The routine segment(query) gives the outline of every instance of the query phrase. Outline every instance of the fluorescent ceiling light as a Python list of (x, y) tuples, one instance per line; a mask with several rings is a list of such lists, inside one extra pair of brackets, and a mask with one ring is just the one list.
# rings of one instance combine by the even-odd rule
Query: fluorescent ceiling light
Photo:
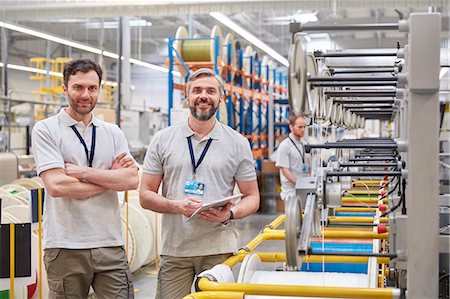
[[(103, 53), (104, 56), (109, 57), (114, 59), (118, 59), (119, 55), (118, 54), (106, 51), (87, 45), (76, 42), (41, 32), (31, 29), (16, 25), (3, 22), (0, 21), (0, 27), (19, 32), (51, 41), (69, 46), (75, 48), (96, 54), (100, 55)], [(160, 66), (142, 61), (135, 59), (130, 59), (130, 63), (151, 69), (167, 73), (168, 69)], [(175, 71), (171, 73), (175, 76), (181, 77), (181, 73)]]
[[(102, 29), (100, 28), (107, 29), (114, 29), (118, 28), (120, 22), (116, 21), (106, 21), (104, 22), (89, 22), (84, 24), (83, 26), (84, 28), (93, 29)], [(133, 19), (129, 20), (129, 26), (132, 27), (148, 27), (152, 26), (152, 22), (142, 19)]]
[[(59, 72), (47, 71), (43, 69), (40, 69), (32, 67), (18, 65), (12, 64), (7, 64), (7, 68), (10, 69), (22, 71), (47, 75), (50, 75), (63, 78), (63, 74)], [(117, 86), (117, 82), (107, 81), (102, 80), (102, 85), (104, 82), (104, 84), (113, 86)], [(0, 62), (0, 68), (4, 68), (4, 63)]]
[(303, 12), (300, 10), (292, 16), (292, 19), (296, 22), (300, 22), (298, 23), (305, 24), (311, 22), (316, 22), (318, 21), (317, 14), (317, 10), (316, 12), (308, 13)]
[(244, 38), (252, 44), (272, 57), (278, 61), (285, 66), (289, 66), (288, 60), (265, 43), (249, 32), (237, 24), (225, 15), (219, 12), (210, 12), (210, 15), (217, 20)]

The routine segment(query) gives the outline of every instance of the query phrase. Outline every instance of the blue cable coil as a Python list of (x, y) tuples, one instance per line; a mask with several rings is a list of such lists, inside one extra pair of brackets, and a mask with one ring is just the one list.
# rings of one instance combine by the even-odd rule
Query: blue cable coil
[(375, 215), (375, 213), (367, 212), (337, 212), (336, 211), (335, 216), (341, 216), (356, 217), (360, 217), (367, 216), (374, 217)]
[(354, 263), (353, 264), (345, 263), (323, 263), (325, 264), (319, 263), (302, 263), (301, 271), (308, 272), (327, 272), (350, 273), (361, 273), (366, 274), (368, 270), (368, 266), (366, 263), (362, 264), (358, 264)]
[[(325, 263), (323, 266), (322, 263), (302, 263), (302, 271), (313, 272), (324, 272), (355, 273), (367, 273), (368, 269), (367, 263)], [(373, 253), (373, 245), (369, 243), (370, 244), (346, 243), (326, 243), (314, 242), (309, 244), (313, 252), (317, 253), (326, 252), (343, 252), (347, 253), (358, 252), (362, 252)], [(322, 250), (322, 246), (324, 247)]]

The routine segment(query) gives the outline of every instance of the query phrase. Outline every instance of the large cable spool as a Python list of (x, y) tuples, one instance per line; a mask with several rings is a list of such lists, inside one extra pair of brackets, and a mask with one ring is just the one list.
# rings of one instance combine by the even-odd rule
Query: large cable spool
[[(257, 51), (255, 50), (254, 49), (253, 56), (253, 66), (252, 71), (253, 69), (253, 75), (254, 79), (259, 79), (259, 73), (258, 75), (259, 69), (259, 55)], [(259, 84), (258, 83), (256, 80), (254, 84), (254, 89), (256, 89), (256, 87), (255, 85)]]
[[(189, 38), (188, 32), (184, 26), (179, 26), (176, 32), (175, 39), (173, 47), (178, 53), (180, 55), (184, 62), (213, 62), (215, 58), (215, 38), (219, 37), (218, 54), (217, 58), (222, 57), (222, 35), (221, 30), (219, 26), (215, 25), (211, 31), (210, 39), (203, 39), (181, 40), (178, 39), (182, 39)], [(182, 76), (185, 77), (187, 73), (183, 66), (179, 64), (178, 68)], [(218, 62), (219, 73), (221, 73), (222, 66)], [(177, 56), (174, 60), (180, 62)]]
[(352, 114), (351, 121), (351, 128), (356, 129), (358, 125), (357, 122), (357, 117), (356, 113), (352, 113), (354, 112), (350, 113)]
[(18, 205), (28, 205), (28, 201), (20, 197), (15, 196), (5, 192), (5, 191), (1, 192), (0, 193), (0, 198), (2, 199), (1, 206), (0, 208), (3, 209), (9, 206)]
[[(135, 235), (131, 226), (129, 222), (128, 224), (128, 247), (126, 248), (128, 264), (131, 265), (133, 262), (135, 258), (136, 254), (136, 242)], [(125, 217), (121, 216), (121, 231), (124, 244), (126, 243), (127, 230), (127, 226)]]
[[(320, 89), (307, 83), (308, 95), (308, 101), (309, 109), (314, 117), (314, 118), (318, 118), (322, 114), (320, 110), (323, 110), (320, 104)], [(307, 74), (308, 78), (311, 77), (317, 77), (319, 74), (317, 62), (313, 53), (307, 53), (306, 57), (307, 69)]]
[[(252, 75), (251, 72), (251, 61), (254, 54), (254, 51), (252, 47), (251, 46), (247, 46), (243, 54), (243, 70), (245, 75), (248, 76)], [(250, 88), (251, 80), (250, 78), (244, 78), (244, 85), (248, 88)]]
[(21, 178), (12, 182), (12, 184), (19, 185), (29, 190), (44, 188), (44, 186), (42, 182), (40, 182), (37, 180), (29, 178)]
[(352, 127), (351, 126), (352, 118), (352, 112), (350, 110), (346, 109), (345, 108), (344, 119), (344, 125), (348, 128)]
[(268, 56), (269, 55), (264, 55), (261, 62), (261, 77), (263, 81), (268, 81), (269, 79), (269, 75), (268, 77), (269, 72), (268, 68), (270, 60)]
[(289, 50), (288, 85), (289, 98), (290, 110), (293, 115), (300, 115), (309, 116), (311, 113), (308, 106), (307, 91), (307, 59), (304, 36), (297, 34), (294, 37), (294, 41)]
[(1, 189), (6, 192), (17, 197), (19, 197), (27, 201), (28, 201), (29, 198), (31, 194), (30, 190), (20, 185), (14, 184), (7, 184), (0, 186), (0, 190)]
[[(331, 103), (331, 105), (329, 102), (327, 107), (327, 105), (326, 98), (324, 92), (327, 88), (321, 87), (323, 88), (316, 88), (319, 90), (318, 93), (319, 94), (317, 103), (315, 107), (315, 111), (314, 115), (316, 119), (323, 120), (328, 120), (329, 118), (329, 114), (332, 114), (331, 113), (332, 98), (328, 99)], [(331, 74), (328, 69), (323, 69), (321, 72), (320, 77), (331, 77)]]
[(331, 98), (325, 100), (325, 114), (324, 118), (326, 122), (330, 123), (333, 121), (331, 120), (334, 109), (335, 109), (333, 103), (333, 99)]
[[(146, 256), (141, 266), (151, 263), (156, 257), (156, 244), (158, 244), (158, 253), (161, 252), (161, 243), (159, 240), (161, 240), (161, 229), (158, 229), (158, 240), (155, 240), (156, 232), (156, 226), (161, 227), (161, 218), (159, 214), (154, 212), (150, 210), (144, 209), (140, 204), (139, 195), (137, 192), (129, 191), (129, 195), (128, 200), (130, 209), (129, 211), (130, 223), (134, 230), (137, 225), (141, 225), (143, 222), (140, 220), (141, 224), (132, 224), (131, 218), (134, 214), (131, 209), (135, 210), (136, 209), (144, 216), (147, 221), (143, 223), (149, 225), (144, 225), (144, 230), (138, 231), (135, 232), (136, 238), (136, 245), (139, 251), (137, 255), (144, 255)], [(124, 203), (120, 202), (122, 208), (121, 212), (123, 213), (125, 208)], [(118, 197), (123, 199), (123, 196)]]
[(228, 113), (226, 101), (224, 99), (220, 99), (218, 110), (219, 116), (218, 121), (226, 125), (228, 125)]
[(334, 123), (338, 126), (343, 126), (344, 115), (344, 111), (345, 112), (343, 107), (342, 104), (340, 104), (337, 106), (336, 115), (336, 123)]
[[(241, 45), (239, 41), (240, 40), (236, 40), (234, 44), (235, 45), (236, 53), (236, 63), (235, 70), (241, 70), (240, 60), (240, 56), (238, 56), (238, 52), (241, 52)], [(240, 79), (242, 75), (240, 74), (235, 74), (234, 79), (234, 85), (238, 86), (241, 84)]]
[(263, 270), (263, 265), (259, 256), (258, 255), (253, 253), (254, 254), (248, 254), (244, 259), (242, 262), (239, 272), (237, 280), (237, 283), (248, 283), (250, 282), (254, 272)]
[(273, 84), (277, 84), (277, 78), (275, 76), (274, 71), (277, 67), (278, 66), (276, 62), (270, 59), (269, 60), (269, 81)]
[(363, 117), (361, 117), (361, 121), (360, 128), (364, 129), (365, 127), (365, 123), (366, 119)]
[[(225, 37), (224, 43), (223, 46), (223, 52), (222, 57), (224, 63), (233, 67), (230, 70), (231, 78), (231, 82), (234, 78), (234, 74), (235, 75), (234, 71), (238, 68), (236, 56), (236, 45), (234, 36), (232, 33), (228, 33)], [(230, 47), (230, 58), (229, 55), (229, 51), (228, 47)], [(223, 72), (224, 76), (226, 76), (226, 72)]]
[(285, 223), (285, 236), (286, 258), (286, 267), (288, 271), (294, 271), (298, 270), (301, 266), (301, 258), (298, 251), (298, 247), (302, 223), (301, 201), (294, 195), (290, 195), (286, 197), (286, 205), (285, 212), (286, 216)]
[[(132, 228), (135, 239), (136, 245), (135, 256), (133, 260), (130, 264), (130, 268), (131, 272), (134, 272), (142, 266), (147, 259), (152, 246), (153, 246), (153, 242), (151, 234), (150, 224), (144, 213), (132, 204), (129, 204), (128, 208), (129, 216), (129, 224)], [(126, 207), (122, 207), (121, 210), (122, 217), (125, 217)], [(130, 239), (127, 241), (130, 242)]]

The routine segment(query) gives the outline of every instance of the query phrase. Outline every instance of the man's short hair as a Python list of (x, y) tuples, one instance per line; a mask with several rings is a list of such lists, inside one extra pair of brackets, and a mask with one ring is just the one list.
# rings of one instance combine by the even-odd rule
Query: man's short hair
[(213, 77), (218, 81), (219, 85), (219, 98), (221, 98), (224, 94), (224, 83), (221, 77), (215, 74), (215, 73), (212, 69), (206, 68), (200, 68), (189, 75), (187, 82), (187, 95), (189, 95), (189, 91), (191, 83), (192, 82), (200, 78), (205, 77)]
[(97, 74), (99, 78), (99, 86), (100, 86), (102, 78), (102, 70), (99, 64), (90, 59), (77, 59), (69, 62), (64, 65), (63, 77), (64, 79), (64, 85), (68, 85), (69, 78), (77, 72), (80, 71), (84, 73), (86, 73), (92, 70), (94, 70)]
[(300, 115), (295, 115), (291, 114), (289, 117), (289, 124), (293, 126), (294, 126), (297, 119), (299, 118), (303, 118), (305, 121), (306, 123), (306, 120), (304, 116)]

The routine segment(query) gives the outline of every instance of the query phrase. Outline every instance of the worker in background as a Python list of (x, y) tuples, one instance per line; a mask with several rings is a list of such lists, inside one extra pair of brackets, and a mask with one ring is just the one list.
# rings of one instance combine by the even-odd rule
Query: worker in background
[(290, 115), (289, 122), (290, 134), (279, 145), (277, 151), (276, 165), (280, 170), (281, 192), (280, 197), (284, 200), (289, 196), (295, 196), (295, 187), (298, 177), (308, 176), (310, 172), (310, 156), (305, 153), (304, 143), (302, 140), (305, 134), (306, 124), (306, 119), (302, 116), (294, 116)]
[(97, 102), (102, 76), (102, 71), (99, 65), (88, 59), (78, 59), (65, 64), (63, 89), (70, 106), (61, 109), (59, 113), (35, 124), (32, 135), (32, 146), (38, 174), (42, 179), (46, 189), (43, 220), (44, 260), (48, 278), (49, 298), (87, 298), (91, 285), (98, 298), (133, 298), (133, 290), (130, 272), (121, 234), (121, 223), (117, 192), (137, 188), (138, 184), (137, 168), (129, 153), (127, 142), (123, 133), (116, 125), (106, 123), (96, 118), (92, 112)]
[[(194, 276), (222, 262), (238, 250), (237, 231), (234, 220), (243, 218), (257, 211), (260, 201), (254, 164), (248, 140), (231, 128), (218, 122), (215, 117), (220, 101), (224, 94), (224, 83), (211, 69), (199, 69), (190, 75), (187, 84), (187, 101), (190, 111), (188, 120), (157, 132), (151, 141), (146, 153), (140, 190), (140, 200), (142, 207), (162, 213), (162, 247), (156, 299), (173, 299), (182, 298), (191, 292)], [(189, 216), (204, 203), (231, 196), (236, 182), (243, 195), (241, 201), (233, 206), (231, 202), (220, 209), (212, 208), (187, 221)], [(197, 192), (197, 186), (202, 183), (202, 192)], [(157, 193), (162, 182), (162, 196)]]

